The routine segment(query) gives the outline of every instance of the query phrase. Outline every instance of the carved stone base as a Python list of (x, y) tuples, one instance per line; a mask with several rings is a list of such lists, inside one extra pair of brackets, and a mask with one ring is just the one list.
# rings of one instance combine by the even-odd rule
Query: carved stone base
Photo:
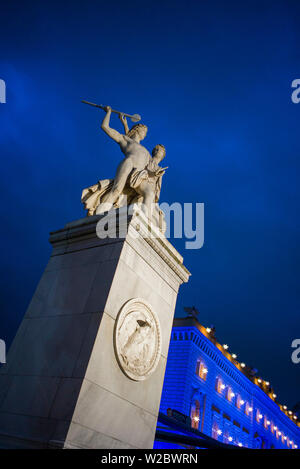
[(156, 238), (144, 238), (147, 222), (143, 215), (136, 212), (130, 216), (120, 210), (118, 214), (118, 224), (125, 237), (99, 239), (96, 234), (96, 224), (102, 216), (89, 217), (68, 224), (61, 230), (51, 233), (52, 254), (12, 345), (6, 364), (0, 371), (0, 447), (21, 448), (152, 448), (155, 432), (177, 294), (180, 284), (188, 280), (189, 274), (183, 265), (182, 258), (169, 242), (161, 235)]

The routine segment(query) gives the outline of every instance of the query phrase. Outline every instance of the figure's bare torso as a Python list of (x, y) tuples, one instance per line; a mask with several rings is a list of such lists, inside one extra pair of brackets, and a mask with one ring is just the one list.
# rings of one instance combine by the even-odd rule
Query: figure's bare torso
[(130, 159), (132, 163), (133, 168), (141, 170), (145, 168), (151, 159), (150, 152), (149, 154), (148, 150), (139, 143), (130, 138), (131, 137), (124, 136), (123, 140), (120, 143), (120, 147), (125, 156), (125, 159)]

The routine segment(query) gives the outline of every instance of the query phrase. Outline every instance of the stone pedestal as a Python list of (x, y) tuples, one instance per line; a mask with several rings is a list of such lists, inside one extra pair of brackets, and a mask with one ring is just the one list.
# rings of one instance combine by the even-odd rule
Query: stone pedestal
[[(68, 224), (62, 229), (52, 233), (49, 240), (53, 246), (52, 254), (12, 345), (5, 364), (0, 370), (0, 447), (23, 448), (152, 448), (155, 432), (177, 294), (180, 284), (188, 281), (189, 273), (183, 265), (181, 256), (163, 236), (145, 237), (147, 223), (143, 215), (137, 212), (130, 216), (120, 210), (118, 214), (118, 223), (125, 236), (101, 239), (96, 236), (96, 226), (101, 216), (88, 217)], [(129, 300), (138, 299), (152, 310), (158, 322), (159, 335), (155, 348), (145, 339), (140, 335), (153, 330), (154, 324), (150, 316), (141, 316), (135, 332), (122, 321)], [(144, 357), (156, 350), (158, 354), (149, 375), (143, 377), (143, 369), (135, 380), (123, 364), (138, 359), (131, 349), (134, 343), (137, 351)], [(121, 329), (123, 343), (116, 343)], [(129, 339), (124, 342), (124, 327)]]

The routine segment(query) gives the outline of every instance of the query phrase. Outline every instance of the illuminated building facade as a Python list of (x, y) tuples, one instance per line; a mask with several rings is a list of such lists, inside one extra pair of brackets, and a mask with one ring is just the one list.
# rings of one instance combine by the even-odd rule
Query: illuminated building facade
[[(189, 314), (187, 318), (175, 319), (172, 331), (167, 365), (161, 402), (160, 412), (167, 414), (172, 409), (191, 417), (191, 426), (221, 442), (251, 448), (284, 448), (295, 449), (300, 448), (300, 424), (297, 415), (283, 406), (277, 403), (277, 397), (269, 383), (256, 375), (256, 371), (239, 362), (235, 354), (231, 355), (226, 344), (222, 345), (217, 342), (214, 333), (214, 329), (206, 328), (199, 323), (195, 314)], [(156, 442), (155, 447), (167, 447), (162, 443)]]

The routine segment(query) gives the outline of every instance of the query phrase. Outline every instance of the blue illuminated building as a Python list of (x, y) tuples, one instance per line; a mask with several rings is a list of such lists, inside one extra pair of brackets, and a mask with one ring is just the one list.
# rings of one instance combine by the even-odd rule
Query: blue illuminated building
[[(221, 442), (251, 448), (284, 448), (297, 449), (300, 445), (300, 423), (296, 414), (277, 402), (277, 397), (269, 383), (256, 375), (256, 371), (243, 363), (239, 363), (236, 357), (229, 353), (226, 345), (221, 345), (215, 337), (215, 329), (205, 328), (198, 322), (195, 308), (186, 308), (190, 311), (187, 317), (174, 320), (160, 408), (160, 412), (167, 414), (173, 409), (189, 417), (192, 427)], [(156, 441), (154, 447), (159, 448), (173, 446)]]

